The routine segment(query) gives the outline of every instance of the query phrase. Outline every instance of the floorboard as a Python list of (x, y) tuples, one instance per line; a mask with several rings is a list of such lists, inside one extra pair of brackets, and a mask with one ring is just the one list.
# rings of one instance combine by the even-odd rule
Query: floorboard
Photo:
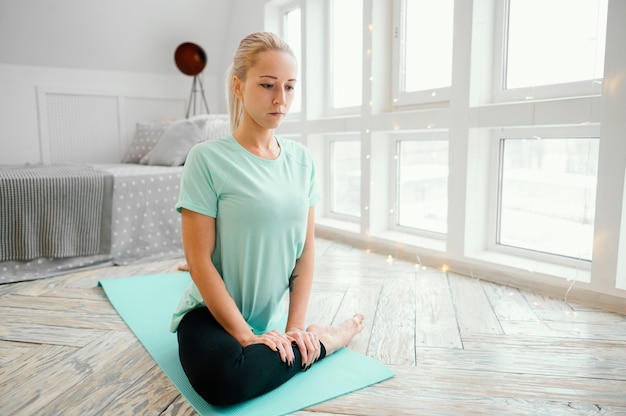
[[(301, 416), (370, 415), (626, 415), (626, 316), (566, 302), (566, 297), (558, 299), (414, 264), (319, 238), (316, 251), (316, 277), (310, 303), (308, 321), (326, 324), (338, 323), (359, 312), (366, 316), (365, 329), (352, 341), (350, 348), (384, 362), (397, 374), (392, 379), (294, 413)], [(96, 282), (106, 278), (174, 272), (183, 259), (96, 268), (29, 282), (0, 285), (0, 415), (196, 415), (117, 314)]]

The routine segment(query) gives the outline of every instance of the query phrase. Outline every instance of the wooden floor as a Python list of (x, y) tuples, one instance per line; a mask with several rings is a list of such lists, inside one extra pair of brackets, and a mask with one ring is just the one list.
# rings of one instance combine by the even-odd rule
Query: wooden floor
[[(310, 320), (329, 324), (344, 319), (359, 311), (367, 316), (367, 326), (350, 347), (384, 362), (398, 375), (379, 384), (300, 411), (298, 416), (345, 415), (550, 415), (626, 414), (626, 317), (566, 303), (563, 299), (554, 299), (411, 264), (324, 240), (318, 240), (316, 281), (310, 307)], [(180, 259), (139, 265), (101, 268), (41, 280), (0, 286), (0, 415), (194, 415), (193, 411), (112, 308), (97, 283), (102, 278), (173, 272)]]

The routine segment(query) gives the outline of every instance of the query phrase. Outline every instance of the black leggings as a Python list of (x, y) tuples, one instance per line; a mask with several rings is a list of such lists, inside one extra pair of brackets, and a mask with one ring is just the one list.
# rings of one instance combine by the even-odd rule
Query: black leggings
[[(179, 355), (183, 369), (195, 391), (210, 404), (218, 406), (232, 405), (261, 395), (274, 389), (288, 380), (302, 370), (299, 348), (293, 343), (295, 357), (294, 363), (291, 367), (282, 361), (279, 354), (263, 344), (253, 344), (244, 348), (230, 335), (222, 327), (215, 319), (206, 307), (200, 307), (185, 314), (178, 328)], [(320, 360), (326, 355), (325, 347), (321, 345)]]

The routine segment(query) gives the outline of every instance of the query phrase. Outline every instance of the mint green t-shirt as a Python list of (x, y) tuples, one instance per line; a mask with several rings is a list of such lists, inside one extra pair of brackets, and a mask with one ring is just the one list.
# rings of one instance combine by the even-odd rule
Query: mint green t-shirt
[[(274, 329), (285, 330), (277, 326), (285, 315), (284, 299), (288, 289), (290, 277), (304, 246), (309, 208), (320, 199), (315, 183), (315, 170), (312, 158), (307, 148), (296, 142), (277, 137), (281, 152), (276, 160), (262, 159), (247, 151), (231, 135), (217, 140), (203, 142), (193, 147), (187, 157), (182, 173), (179, 199), (175, 207), (179, 212), (183, 208), (216, 218), (216, 242), (212, 260), (223, 279), (228, 290), (251, 329), (258, 334)], [(196, 285), (192, 282), (185, 292), (171, 322), (171, 330), (175, 331), (185, 313), (204, 304)]]

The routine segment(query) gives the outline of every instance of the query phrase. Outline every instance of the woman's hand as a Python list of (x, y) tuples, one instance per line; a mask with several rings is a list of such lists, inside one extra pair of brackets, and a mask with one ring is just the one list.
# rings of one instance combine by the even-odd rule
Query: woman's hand
[(292, 339), (286, 334), (284, 334), (276, 330), (271, 331), (260, 335), (253, 335), (242, 343), (243, 348), (244, 347), (255, 344), (264, 344), (274, 351), (278, 352), (282, 361), (286, 363), (290, 366), (293, 366), (295, 357), (292, 346)]
[(315, 361), (319, 359), (321, 351), (320, 341), (317, 335), (311, 332), (308, 332), (298, 328), (287, 329), (286, 335), (289, 339), (297, 344), (302, 357), (302, 364), (301, 362), (302, 369), (308, 369)]

